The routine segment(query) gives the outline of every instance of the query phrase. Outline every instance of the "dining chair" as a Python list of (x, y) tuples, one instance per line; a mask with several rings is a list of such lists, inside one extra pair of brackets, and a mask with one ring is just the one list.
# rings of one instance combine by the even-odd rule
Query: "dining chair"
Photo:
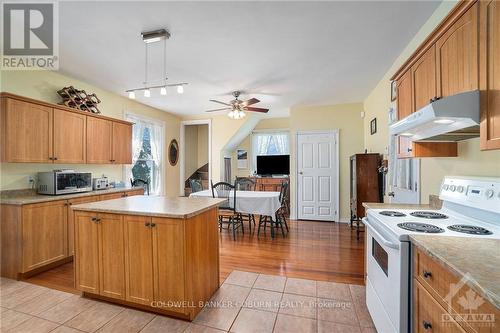
[(133, 187), (142, 187), (145, 189), (148, 196), (150, 195), (149, 181), (138, 178), (133, 179), (131, 178), (130, 180), (132, 188)]
[(259, 220), (258, 235), (260, 235), (260, 230), (263, 225), (265, 233), (268, 221), (271, 228), (271, 234), (273, 234), (273, 228), (276, 227), (281, 229), (282, 236), (285, 237), (285, 233), (283, 227), (284, 224), (288, 234), (289, 230), (286, 219), (286, 204), (285, 202), (287, 197), (288, 187), (288, 183), (289, 182), (285, 181), (281, 183), (279, 196), (280, 206), (276, 212), (274, 221), (271, 216), (260, 216)]
[(280, 207), (276, 213), (276, 220), (281, 220), (284, 224), (287, 231), (288, 232), (289, 232), (289, 228), (287, 223), (286, 218), (289, 212), (288, 209), (288, 200), (287, 202), (289, 191), (289, 181), (285, 181), (281, 183), (279, 199), (280, 201)]
[[(256, 181), (252, 180), (251, 178), (245, 177), (237, 177), (235, 183), (236, 189), (242, 191), (255, 191), (256, 187)], [(255, 216), (252, 214), (246, 214), (241, 217), (246, 221), (248, 221), (250, 231), (251, 233), (252, 227), (252, 223), (255, 227)]]
[(190, 179), (191, 194), (192, 193), (199, 192), (203, 190), (203, 186), (201, 180), (197, 179)]
[[(228, 224), (228, 229), (232, 226), (233, 240), (237, 239), (236, 238), (236, 230), (241, 227), (243, 234), (244, 230), (243, 220), (241, 214), (237, 213), (235, 208), (236, 206), (236, 186), (226, 182), (219, 182), (215, 184), (211, 180), (212, 196), (215, 198), (223, 198), (228, 199), (219, 206), (219, 227), (221, 232), (224, 223)], [(231, 207), (230, 201), (234, 204)]]

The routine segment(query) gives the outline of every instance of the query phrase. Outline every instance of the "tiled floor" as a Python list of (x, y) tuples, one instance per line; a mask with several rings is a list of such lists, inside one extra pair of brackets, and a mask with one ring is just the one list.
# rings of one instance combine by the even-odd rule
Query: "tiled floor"
[(67, 333), (90, 332), (142, 332), (146, 333), (167, 332), (289, 332), (376, 333), (365, 305), (363, 286), (300, 279), (238, 271), (233, 271), (228, 277), (214, 296), (209, 307), (205, 307), (192, 323), (80, 297), (76, 295), (22, 282), (1, 278), (0, 283), (0, 332), (48, 332)]

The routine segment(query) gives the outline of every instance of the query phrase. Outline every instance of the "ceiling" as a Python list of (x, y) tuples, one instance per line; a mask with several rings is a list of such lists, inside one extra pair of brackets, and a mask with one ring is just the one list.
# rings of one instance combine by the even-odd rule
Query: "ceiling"
[[(214, 98), (230, 101), (230, 92), (236, 89), (250, 92), (241, 98), (258, 97), (262, 102), (254, 106), (270, 108), (269, 116), (286, 116), (292, 106), (332, 104), (362, 101), (374, 87), (407, 44), (440, 3), (429, 1), (413, 1), (287, 2), (243, 2), (239, 1), (207, 2), (148, 2), (140, 1), (110, 2), (96, 1), (78, 2), (60, 2), (59, 10), (60, 54), (60, 68), (64, 73), (125, 96), (125, 90), (142, 86), (144, 79), (144, 66), (145, 50), (139, 32), (167, 28), (173, 36), (167, 42), (167, 73), (169, 83), (188, 82), (184, 94), (179, 95), (172, 88), (166, 97), (153, 90), (151, 98), (137, 97), (140, 102), (184, 116), (202, 114), (204, 110), (220, 106), (207, 100)], [(163, 63), (162, 57), (163, 43), (151, 44), (149, 78), (152, 84), (161, 82)]]

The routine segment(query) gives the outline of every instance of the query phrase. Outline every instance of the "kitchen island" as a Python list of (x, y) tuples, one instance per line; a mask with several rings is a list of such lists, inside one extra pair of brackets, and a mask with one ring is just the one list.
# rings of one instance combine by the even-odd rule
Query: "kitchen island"
[(170, 198), (158, 196), (138, 196), (72, 206), (75, 223), (75, 287), (85, 295), (185, 319), (192, 320), (219, 287), (219, 259), (218, 206), (225, 199), (203, 198)]

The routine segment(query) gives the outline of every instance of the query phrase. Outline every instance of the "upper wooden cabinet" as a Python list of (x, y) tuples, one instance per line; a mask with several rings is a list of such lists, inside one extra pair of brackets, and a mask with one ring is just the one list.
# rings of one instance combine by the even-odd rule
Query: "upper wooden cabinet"
[(412, 80), (411, 71), (407, 71), (397, 82), (397, 105), (398, 119), (401, 119), (409, 115), (414, 111), (413, 107), (412, 88)]
[(2, 99), (2, 106), (0, 114), (0, 121), (2, 128), (0, 149), (2, 150), (1, 159), (4, 162), (52, 163), (53, 151), (53, 112), (52, 108), (13, 99)]
[(435, 98), (437, 96), (436, 85), (436, 65), (435, 46), (432, 46), (425, 54), (421, 56), (411, 68), (412, 88), (412, 106), (413, 112), (417, 111), (429, 103), (431, 99)]
[(479, 68), (478, 59), (478, 9), (479, 5), (477, 2), (469, 9), (452, 25), (443, 34), (436, 42), (436, 47), (438, 93), (439, 97), (445, 97), (466, 91), (470, 91), (478, 89), (478, 72)]
[(132, 164), (132, 126), (125, 124), (121, 123), (113, 122), (112, 133), (112, 162), (119, 164)]
[(112, 163), (112, 143), (113, 123), (109, 120), (94, 118), (89, 118), (87, 121), (87, 163), (92, 163), (101, 164)]
[(73, 163), (128, 164), (132, 163), (132, 123), (76, 110), (7, 93), (1, 93), (0, 124), (1, 128), (0, 139), (0, 160), (4, 162), (53, 163)]
[(53, 154), (54, 161), (58, 163), (80, 163), (82, 164), (86, 162), (86, 116), (81, 114), (73, 113), (58, 109), (53, 109), (54, 125), (54, 129), (53, 133), (54, 137)]
[(481, 149), (500, 149), (500, 2), (491, 0), (490, 1), (480, 1), (480, 66), (481, 114), (481, 139), (480, 141)]

